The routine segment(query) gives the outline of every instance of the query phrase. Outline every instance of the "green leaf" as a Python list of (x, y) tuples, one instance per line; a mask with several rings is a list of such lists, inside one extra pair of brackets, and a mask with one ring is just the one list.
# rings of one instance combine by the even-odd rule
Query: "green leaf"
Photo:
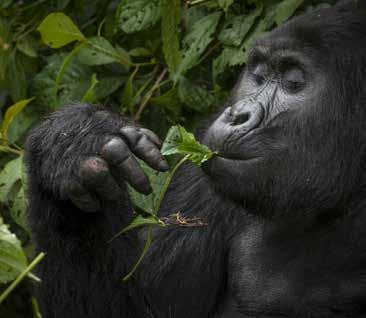
[(99, 82), (95, 89), (96, 98), (97, 100), (101, 100), (107, 97), (115, 92), (118, 88), (122, 86), (124, 79), (123, 77), (119, 76), (105, 76), (107, 77), (98, 78)]
[(170, 72), (174, 74), (178, 71), (182, 58), (180, 50), (179, 39), (179, 28), (181, 5), (181, 0), (162, 0), (162, 32), (163, 50), (166, 62), (169, 68)]
[(96, 96), (95, 89), (96, 86), (99, 82), (96, 76), (96, 74), (93, 74), (90, 81), (90, 85), (89, 89), (86, 92), (83, 98), (82, 97), (82, 102), (89, 103), (95, 103), (97, 100)]
[(276, 24), (279, 25), (283, 23), (289, 19), (295, 12), (304, 2), (304, 0), (284, 0), (277, 6), (274, 19), (275, 19)]
[(85, 44), (83, 43), (81, 43), (73, 48), (73, 49), (64, 59), (57, 73), (55, 81), (54, 90), (54, 97), (56, 98), (63, 76), (65, 72), (74, 58)]
[(234, 17), (227, 20), (223, 28), (218, 37), (221, 42), (226, 45), (231, 46), (240, 46), (245, 36), (246, 36), (256, 20), (261, 14), (263, 10), (263, 5), (259, 5), (257, 9), (252, 12), (248, 15), (243, 15)]
[(161, 150), (162, 154), (168, 156), (168, 155), (179, 154), (185, 155), (186, 157), (196, 165), (200, 166), (204, 162), (210, 159), (215, 153), (210, 150), (207, 146), (199, 143), (195, 138), (193, 134), (186, 131), (184, 127), (178, 125), (170, 128)]
[(182, 62), (179, 69), (179, 73), (183, 74), (196, 65), (199, 61), (201, 55), (212, 40), (213, 38), (212, 36), (215, 31), (219, 21), (221, 14), (220, 12), (217, 12), (204, 17), (199, 20), (193, 25), (192, 30), (183, 40), (183, 49)]
[[(57, 53), (46, 58), (46, 66), (37, 74), (33, 80), (31, 88), (33, 93), (37, 96), (37, 101), (44, 109), (54, 109), (62, 105), (81, 100), (90, 86), (90, 79), (93, 74), (89, 66), (81, 64), (78, 59), (69, 58), (71, 53), (69, 55)], [(55, 96), (56, 77), (61, 80), (58, 86), (58, 94)], [(62, 67), (62, 77), (57, 77), (60, 73)], [(65, 59), (69, 59), (65, 68)]]
[(26, 55), (34, 58), (38, 56), (37, 51), (37, 43), (34, 37), (30, 36), (26, 36), (19, 39), (16, 44), (17, 49)]
[(144, 56), (151, 56), (152, 54), (153, 53), (149, 50), (143, 47), (138, 47), (129, 51), (128, 54), (131, 56), (137, 57)]
[(15, 1), (11, 0), (1, 0), (0, 3), (0, 8), (3, 9), (10, 7), (13, 3)]
[(24, 189), (23, 190), (23, 186), (22, 185), (15, 197), (10, 208), (10, 212), (12, 220), (24, 229), (29, 232), (28, 226), (26, 220), (26, 210), (27, 202)]
[(10, 21), (1, 17), (0, 18), (0, 40), (1, 38), (0, 45), (0, 80), (4, 80), (10, 63), (10, 59), (12, 51), (11, 43), (10, 26)]
[(45, 254), (42, 252), (38, 254), (38, 255), (29, 265), (22, 270), (16, 278), (0, 295), (0, 304), (4, 302), (4, 301), (9, 295), (20, 283), (23, 279), (27, 276), (31, 278), (38, 283), (42, 282), (41, 281), (40, 279), (31, 273), (35, 266), (37, 266), (41, 260), (45, 257)]
[(111, 241), (117, 237), (130, 231), (134, 229), (140, 228), (149, 225), (159, 225), (164, 226), (164, 223), (157, 217), (153, 215), (147, 217), (141, 216), (143, 215), (138, 215), (131, 223), (113, 236), (110, 241)]
[(153, 191), (150, 195), (145, 195), (135, 190), (129, 186), (128, 188), (130, 196), (134, 206), (150, 214), (154, 214), (154, 209), (158, 201), (165, 182), (168, 176), (169, 172), (159, 172), (153, 169), (146, 164), (142, 160), (138, 160), (140, 165), (145, 173), (149, 178)]
[(8, 68), (8, 73), (7, 71), (6, 77), (8, 82), (9, 92), (11, 96), (13, 101), (16, 102), (20, 100), (25, 99), (27, 95), (27, 89), (28, 85), (25, 72), (24, 67), (20, 60), (17, 57), (16, 51), (13, 51), (10, 57)]
[(9, 194), (11, 190), (17, 181), (21, 180), (22, 176), (22, 158), (20, 155), (19, 157), (8, 162), (2, 170), (1, 169), (0, 176), (0, 202), (5, 203), (7, 202)]
[(228, 11), (229, 7), (234, 3), (234, 0), (218, 0), (218, 3), (221, 8), (225, 11)]
[(246, 62), (247, 58), (247, 54), (245, 49), (241, 47), (237, 48), (238, 47), (225, 47), (219, 56), (213, 60), (213, 77), (215, 81), (219, 75), (225, 71), (228, 67), (232, 66), (241, 65)]
[(16, 116), (35, 98), (29, 98), (31, 99), (22, 100), (9, 107), (6, 112), (0, 130), (0, 134), (2, 138), (7, 139), (8, 130)]
[(30, 231), (27, 223), (26, 214), (26, 208), (28, 203), (27, 201), (26, 192), (28, 188), (28, 181), (24, 162), (21, 158), (20, 176), (20, 180), (16, 182), (17, 186), (19, 184), (20, 186), (18, 191), (12, 199), (12, 203), (10, 206), (10, 213), (12, 220), (30, 234)]
[(18, 114), (12, 122), (8, 130), (7, 135), (7, 140), (11, 143), (17, 144), (22, 142), (28, 131), (30, 127), (39, 122), (40, 112), (32, 108), (32, 110), (26, 108)]
[(201, 112), (208, 112), (214, 103), (215, 102), (215, 98), (213, 94), (203, 88), (199, 86), (194, 84), (187, 79), (182, 76), (179, 81), (178, 90), (180, 100), (188, 107), (196, 111)]
[(250, 32), (250, 33), (246, 38), (242, 46), (241, 47), (242, 51), (245, 52), (245, 60), (247, 59), (248, 55), (256, 40), (261, 37), (269, 30), (274, 26), (275, 22), (275, 18), (277, 13), (278, 7), (278, 5), (270, 5), (266, 7), (265, 8), (264, 17), (262, 17), (256, 25)]
[(133, 81), (135, 76), (137, 72), (137, 69), (135, 69), (135, 71), (130, 75), (125, 84), (122, 95), (121, 107), (126, 109), (128, 112), (132, 113), (134, 104), (134, 90)]
[(27, 266), (27, 260), (24, 252), (21, 246), (20, 242), (14, 234), (10, 232), (7, 226), (3, 222), (2, 218), (0, 216), (0, 283), (7, 283), (15, 279)]
[(124, 32), (128, 33), (132, 33), (144, 30), (150, 27), (156, 23), (160, 19), (161, 13), (160, 0), (122, 0), (118, 8), (117, 13), (117, 24)]
[(59, 48), (64, 46), (72, 42), (77, 41), (84, 41), (85, 37), (78, 28), (68, 16), (61, 12), (49, 14), (42, 22), (37, 29), (41, 34), (42, 39), (45, 44), (53, 48)]
[(120, 56), (117, 50), (103, 37), (98, 36), (96, 37), (88, 38), (85, 46), (82, 47), (78, 53), (78, 58), (81, 63), (88, 65), (102, 65), (120, 61)]
[(177, 87), (173, 87), (172, 89), (159, 96), (154, 96), (156, 97), (151, 98), (151, 104), (154, 105), (164, 108), (178, 116), (181, 110), (181, 103), (179, 99), (179, 96)]

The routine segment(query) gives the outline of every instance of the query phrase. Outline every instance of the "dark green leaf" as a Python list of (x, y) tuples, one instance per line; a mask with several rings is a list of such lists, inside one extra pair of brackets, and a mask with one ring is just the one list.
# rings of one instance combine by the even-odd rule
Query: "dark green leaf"
[(118, 52), (105, 38), (99, 36), (97, 37), (88, 38), (85, 46), (82, 47), (78, 53), (78, 58), (83, 64), (90, 65), (100, 65), (107, 64), (120, 61), (120, 56)]
[(225, 11), (227, 11), (229, 8), (234, 2), (234, 0), (218, 0), (219, 6)]
[(95, 87), (97, 86), (99, 82), (96, 76), (96, 74), (93, 74), (90, 81), (90, 86), (86, 92), (83, 98), (82, 97), (82, 102), (89, 103), (95, 103), (97, 100), (95, 91)]
[(37, 51), (37, 42), (35, 38), (31, 36), (26, 36), (19, 39), (16, 44), (17, 49), (27, 56), (32, 57), (34, 58), (38, 56)]
[(276, 24), (279, 25), (283, 23), (289, 19), (299, 7), (299, 6), (303, 4), (304, 0), (284, 0), (277, 6), (274, 19), (275, 19)]
[(7, 139), (7, 136), (8, 130), (16, 116), (35, 98), (31, 98), (26, 100), (22, 100), (13, 105), (8, 108), (5, 114), (4, 119), (0, 128), (0, 136), (2, 136), (2, 138)]
[(239, 46), (253, 25), (255, 21), (262, 12), (264, 6), (259, 5), (257, 9), (247, 15), (243, 15), (234, 17), (227, 20), (223, 28), (218, 37), (221, 42), (226, 45), (231, 46)]
[(143, 215), (138, 215), (129, 225), (117, 233), (116, 234), (112, 239), (112, 240), (116, 237), (117, 237), (134, 229), (140, 228), (149, 225), (159, 225), (164, 226), (164, 224), (160, 219), (153, 215), (147, 217), (141, 216)]
[(143, 169), (145, 173), (149, 178), (153, 190), (152, 194), (148, 195), (147, 196), (138, 192), (131, 187), (129, 187), (129, 191), (131, 199), (134, 205), (140, 209), (150, 214), (154, 214), (154, 208), (158, 200), (163, 187), (165, 181), (168, 176), (168, 173), (157, 172), (157, 171), (151, 168), (146, 164), (143, 161), (139, 160), (139, 164)]
[(138, 47), (136, 48), (135, 48), (129, 51), (128, 54), (131, 56), (139, 57), (140, 56), (148, 56), (152, 55), (152, 51), (151, 53), (148, 49), (142, 47)]
[(161, 107), (177, 115), (180, 113), (181, 104), (179, 98), (178, 89), (175, 87), (160, 96), (153, 97), (151, 100), (151, 104), (154, 105)]
[(201, 55), (212, 40), (213, 38), (212, 36), (215, 31), (219, 21), (221, 14), (218, 12), (209, 15), (199, 20), (194, 24), (191, 32), (184, 38), (183, 43), (183, 49), (182, 62), (179, 69), (179, 73), (183, 74), (196, 65), (199, 61)]
[(225, 47), (224, 49), (218, 57), (214, 60), (213, 61), (213, 78), (216, 80), (218, 76), (222, 73), (230, 66), (241, 65), (246, 62), (247, 58), (246, 50), (244, 48), (240, 47), (239, 48), (233, 47)]
[(0, 176), (0, 202), (4, 203), (7, 202), (10, 191), (17, 181), (21, 180), (22, 176), (22, 158), (20, 155), (19, 157), (8, 162), (2, 170), (1, 169)]
[(7, 75), (9, 91), (14, 103), (27, 97), (27, 90), (28, 84), (26, 78), (25, 71), (22, 63), (17, 57), (16, 51), (14, 51), (10, 57)]
[(179, 29), (181, 2), (180, 0), (162, 0), (162, 30), (163, 50), (166, 62), (168, 66), (171, 73), (174, 74), (178, 71), (182, 58), (180, 50), (179, 39)]
[(199, 143), (195, 138), (193, 134), (186, 131), (184, 127), (178, 125), (170, 128), (161, 150), (162, 154), (168, 156), (168, 155), (179, 154), (187, 156), (187, 158), (195, 164), (199, 166), (204, 162), (210, 159), (215, 153), (211, 151), (208, 147), (204, 145)]
[(15, 279), (27, 266), (27, 260), (24, 252), (21, 246), (20, 242), (14, 234), (10, 232), (7, 226), (3, 222), (2, 218), (0, 216), (0, 283), (7, 283)]
[(178, 89), (179, 95), (180, 100), (188, 107), (199, 112), (208, 112), (214, 103), (215, 99), (214, 95), (205, 89), (199, 86), (194, 84), (187, 79), (182, 76), (179, 81)]
[(150, 27), (156, 23), (160, 18), (161, 13), (160, 0), (122, 0), (119, 6), (117, 14), (117, 21), (118, 25), (124, 32), (128, 33), (132, 33), (144, 30)]

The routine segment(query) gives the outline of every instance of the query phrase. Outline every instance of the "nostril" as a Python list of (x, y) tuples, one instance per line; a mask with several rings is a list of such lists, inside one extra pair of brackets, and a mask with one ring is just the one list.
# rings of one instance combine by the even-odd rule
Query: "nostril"
[(244, 123), (248, 121), (249, 121), (250, 117), (250, 113), (248, 112), (243, 112), (241, 113), (234, 113), (233, 116), (233, 125), (239, 125)]

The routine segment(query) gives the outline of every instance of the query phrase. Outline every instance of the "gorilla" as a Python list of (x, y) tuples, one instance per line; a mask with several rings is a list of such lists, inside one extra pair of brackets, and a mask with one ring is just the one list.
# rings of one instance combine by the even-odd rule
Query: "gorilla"
[(168, 165), (161, 153), (159, 139), (149, 130), (139, 127), (130, 120), (106, 109), (83, 104), (71, 105), (52, 114), (30, 133), (26, 147), (26, 158), (29, 177), (29, 220), (38, 250), (48, 254), (38, 269), (43, 281), (36, 290), (44, 318), (124, 318), (128, 317), (183, 318), (219, 317), (223, 318), (268, 317), (366, 317), (366, 4), (361, 1), (344, 1), (333, 7), (312, 12), (296, 18), (258, 39), (226, 106), (203, 131), (200, 140), (218, 152), (218, 156), (204, 164), (202, 169), (188, 163), (180, 168), (164, 200), (159, 216), (164, 217), (180, 212), (186, 218), (198, 218), (205, 221), (206, 226), (196, 227), (169, 226), (154, 229), (154, 242), (141, 266), (126, 284), (121, 278), (130, 271), (141, 253), (145, 232), (133, 231), (109, 243), (110, 238), (131, 221), (134, 215), (126, 184), (146, 194), (152, 191), (149, 181), (136, 160), (136, 156), (158, 171), (167, 171)]

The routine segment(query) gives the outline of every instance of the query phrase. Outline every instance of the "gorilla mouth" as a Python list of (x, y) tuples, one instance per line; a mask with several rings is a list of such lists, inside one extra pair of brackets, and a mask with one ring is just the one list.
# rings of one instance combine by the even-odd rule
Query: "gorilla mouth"
[(258, 141), (257, 134), (261, 128), (256, 128), (243, 135), (233, 136), (229, 136), (225, 140), (222, 145), (218, 151), (218, 157), (229, 160), (234, 161), (248, 161), (262, 157), (263, 150), (262, 152), (259, 148), (261, 143)]

